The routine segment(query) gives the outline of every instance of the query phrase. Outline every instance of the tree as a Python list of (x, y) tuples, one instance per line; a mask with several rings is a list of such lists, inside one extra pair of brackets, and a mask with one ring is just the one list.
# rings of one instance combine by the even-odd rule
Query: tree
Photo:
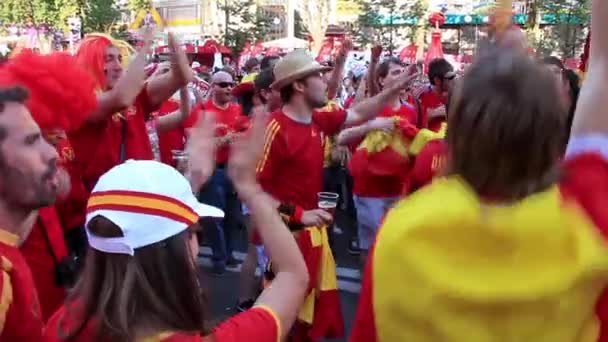
[[(428, 4), (426, 0), (417, 0), (414, 2), (399, 2), (395, 0), (358, 0), (361, 11), (357, 21), (355, 39), (357, 43), (364, 46), (374, 42), (380, 43), (391, 50), (395, 48), (395, 41), (396, 31), (400, 26), (409, 25), (409, 32), (408, 37), (411, 42), (415, 42), (419, 45), (424, 45), (424, 36), (427, 25), (426, 16), (428, 9)], [(422, 41), (420, 43), (420, 37), (422, 37)]]
[(302, 17), (299, 11), (296, 10), (294, 16), (294, 36), (300, 39), (307, 39), (309, 34), (309, 33), (304, 24), (303, 21)]
[(317, 52), (322, 45), (325, 36), (325, 32), (329, 23), (330, 11), (330, 0), (303, 0), (299, 2), (299, 11), (304, 25), (312, 37), (313, 41), (313, 51)]
[(562, 57), (574, 57), (577, 53), (577, 49), (583, 45), (586, 37), (586, 29), (589, 23), (591, 13), (589, 0), (554, 0), (552, 1), (546, 1), (541, 4), (541, 10), (551, 22), (552, 26), (547, 29), (546, 39), (542, 40), (543, 44), (539, 44), (540, 50), (545, 53), (551, 53), (557, 50)]
[(135, 13), (137, 13), (141, 10), (146, 10), (150, 9), (152, 5), (150, 0), (129, 0), (128, 2), (128, 6), (131, 11)]
[(79, 13), (82, 20), (83, 32), (87, 33), (94, 32), (110, 32), (114, 25), (120, 18), (120, 12), (114, 5), (114, 0), (80, 0), (79, 3), (80, 6)]
[(261, 13), (254, 9), (255, 4), (254, 0), (239, 1), (225, 0), (220, 0), (218, 3), (219, 9), (225, 13), (224, 24), (224, 35), (223, 37), (224, 45), (231, 47), (234, 53), (238, 55), (242, 50), (245, 44), (249, 40), (255, 40), (256, 36), (264, 32), (261, 30), (256, 31), (256, 24), (262, 20)]

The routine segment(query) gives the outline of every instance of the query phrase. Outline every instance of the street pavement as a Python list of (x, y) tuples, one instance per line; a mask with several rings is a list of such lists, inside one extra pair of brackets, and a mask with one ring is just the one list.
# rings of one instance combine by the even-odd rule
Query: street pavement
[[(341, 305), (344, 319), (346, 336), (342, 339), (326, 340), (326, 342), (345, 342), (353, 322), (360, 289), (360, 277), (358, 257), (349, 255), (347, 250), (350, 234), (354, 233), (354, 227), (338, 213), (338, 227), (345, 227), (334, 231), (333, 248), (337, 264), (338, 285), (340, 290)], [(199, 255), (199, 262), (203, 275), (203, 283), (206, 287), (206, 292), (211, 319), (208, 325), (212, 326), (235, 314), (235, 306), (238, 299), (240, 264), (236, 267), (230, 268), (222, 275), (213, 275), (209, 272), (211, 265), (211, 248), (203, 246)], [(237, 243), (237, 250), (234, 254), (236, 259), (242, 262), (245, 256), (246, 244), (245, 232), (241, 230)]]

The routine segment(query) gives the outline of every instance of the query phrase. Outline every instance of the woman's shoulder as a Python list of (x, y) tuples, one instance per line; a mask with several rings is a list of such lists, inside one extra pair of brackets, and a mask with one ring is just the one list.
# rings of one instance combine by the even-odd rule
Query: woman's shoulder
[(270, 308), (262, 306), (258, 306), (247, 311), (234, 316), (223, 322), (215, 328), (212, 334), (211, 341), (217, 342), (240, 341), (249, 341), (253, 342), (260, 341), (279, 341), (281, 330), (280, 324), (276, 315)]

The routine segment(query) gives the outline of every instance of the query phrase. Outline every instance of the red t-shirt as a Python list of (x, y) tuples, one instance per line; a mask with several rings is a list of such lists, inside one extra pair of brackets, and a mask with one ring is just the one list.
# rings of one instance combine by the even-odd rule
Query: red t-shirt
[[(350, 167), (353, 180), (353, 193), (358, 196), (379, 198), (394, 197), (399, 196), (408, 180), (408, 174), (410, 166), (408, 157), (402, 156), (389, 147), (381, 151), (372, 154), (368, 154), (367, 150), (359, 148), (354, 153), (351, 160)], [(378, 117), (396, 117), (406, 120), (412, 124), (416, 122), (416, 112), (414, 108), (407, 104), (403, 104), (396, 110), (389, 107), (385, 107)], [(393, 171), (390, 175), (383, 172), (376, 172), (375, 168), (384, 170), (384, 166)]]
[(70, 191), (66, 198), (59, 198), (55, 204), (56, 210), (64, 230), (68, 230), (80, 227), (84, 224), (86, 213), (86, 205), (89, 197), (89, 193), (85, 187), (82, 176), (75, 159), (75, 151), (68, 138), (67, 137), (57, 140), (55, 147), (59, 156), (60, 166), (64, 168), (70, 177)]
[(446, 105), (445, 101), (434, 91), (429, 87), (419, 96), (419, 100), (421, 115), (421, 122), (419, 127), (426, 128), (428, 124), (428, 111), (442, 106)]
[[(593, 148), (589, 148), (587, 153), (582, 153), (567, 159), (563, 166), (563, 177), (559, 184), (560, 191), (564, 202), (574, 201), (582, 208), (599, 230), (604, 237), (608, 238), (608, 212), (606, 208), (608, 201), (608, 157), (595, 152)], [(362, 283), (362, 288), (352, 333), (349, 339), (350, 342), (374, 342), (378, 340), (374, 315), (373, 296), (373, 259), (374, 253), (371, 249)], [(608, 291), (605, 290), (596, 307), (597, 316), (600, 321), (600, 337), (598, 341), (608, 341)]]
[[(281, 327), (279, 322), (275, 315), (271, 310), (264, 307), (256, 307), (245, 312), (232, 317), (222, 323), (215, 328), (212, 333), (212, 339), (196, 334), (191, 334), (175, 332), (169, 332), (161, 333), (153, 337), (153, 341), (166, 342), (202, 342), (206, 341), (223, 342), (249, 341), (256, 342), (279, 341)], [(61, 307), (51, 318), (48, 323), (46, 329), (46, 337), (48, 342), (63, 342), (59, 337), (60, 323), (63, 334), (73, 323), (66, 319), (71, 316), (65, 316), (65, 307)], [(83, 330), (72, 342), (84, 342), (97, 341), (94, 324), (89, 323)]]
[(430, 183), (433, 178), (439, 174), (441, 174), (445, 168), (447, 161), (447, 145), (443, 139), (437, 139), (427, 143), (416, 157), (415, 163), (410, 173), (411, 190), (414, 191)]
[[(176, 167), (177, 163), (173, 158), (172, 150), (183, 150), (185, 146), (185, 131), (183, 123), (179, 127), (169, 131), (163, 132), (158, 132), (160, 156), (163, 163)], [(180, 105), (179, 101), (169, 99), (162, 104), (158, 111), (157, 115), (161, 117), (165, 115), (170, 114), (178, 110)]]
[[(231, 103), (225, 108), (218, 107), (211, 99), (205, 103), (199, 104), (194, 107), (190, 116), (184, 123), (184, 127), (189, 128), (194, 127), (198, 119), (199, 113), (207, 111), (208, 112), (214, 112), (215, 114), (216, 127), (215, 132), (216, 137), (220, 137), (239, 132), (242, 132), (248, 129), (249, 121), (248, 117), (243, 115), (241, 106), (235, 103)], [(228, 161), (229, 153), (229, 145), (224, 145), (216, 150), (216, 163), (219, 165), (224, 164)]]
[(46, 207), (39, 210), (39, 218), (34, 225), (31, 232), (26, 240), (20, 248), (22, 254), (30, 267), (40, 300), (43, 318), (46, 321), (61, 305), (65, 298), (66, 292), (64, 288), (57, 286), (55, 275), (55, 268), (58, 261), (66, 257), (68, 253), (64, 238), (62, 227), (54, 207)]
[(268, 124), (263, 156), (257, 167), (258, 179), (263, 189), (280, 202), (295, 204), (306, 210), (311, 210), (317, 208), (317, 193), (323, 190), (323, 170), (325, 137), (335, 135), (344, 124), (346, 119), (346, 111), (338, 109), (330, 111), (317, 111), (313, 113), (312, 122), (308, 124), (297, 122), (287, 116), (281, 111), (272, 113)]
[(44, 323), (42, 318), (38, 296), (31, 272), (17, 245), (18, 237), (4, 230), (0, 230), (0, 341), (12, 341), (35, 342), (43, 341), (43, 331)]
[[(77, 167), (81, 172), (85, 186), (90, 191), (95, 185), (99, 177), (116, 165), (121, 164), (120, 155), (121, 148), (124, 139), (125, 147), (125, 159), (148, 160), (154, 160), (154, 155), (150, 143), (145, 122), (150, 113), (154, 111), (150, 103), (146, 87), (142, 91), (137, 97), (133, 105), (120, 114), (116, 113), (100, 122), (87, 124), (78, 130), (69, 133), (70, 140), (75, 151)], [(125, 122), (127, 127), (122, 128)]]

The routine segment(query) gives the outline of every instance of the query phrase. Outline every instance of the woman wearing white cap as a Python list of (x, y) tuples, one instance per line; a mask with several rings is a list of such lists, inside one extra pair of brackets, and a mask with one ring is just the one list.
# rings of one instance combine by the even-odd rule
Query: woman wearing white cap
[(265, 125), (259, 114), (249, 136), (233, 144), (229, 170), (230, 175), (243, 201), (248, 207), (268, 250), (276, 262), (274, 266), (279, 270), (272, 287), (264, 291), (253, 309), (235, 316), (219, 326), (209, 335), (204, 337), (204, 303), (195, 262), (198, 251), (198, 244), (194, 233), (199, 216), (222, 217), (223, 213), (218, 209), (198, 203), (192, 192), (213, 170), (213, 123), (207, 114), (197, 129), (191, 145), (192, 169), (200, 171), (191, 176), (192, 187), (186, 179), (171, 167), (152, 161), (129, 161), (112, 169), (101, 177), (91, 195), (87, 210), (87, 231), (90, 247), (83, 274), (72, 295), (63, 307), (50, 318), (46, 333), (50, 341), (245, 341), (278, 341), (284, 339), (291, 326), (302, 303), (308, 284), (306, 267), (292, 236), (256, 182), (255, 169), (263, 144)]

